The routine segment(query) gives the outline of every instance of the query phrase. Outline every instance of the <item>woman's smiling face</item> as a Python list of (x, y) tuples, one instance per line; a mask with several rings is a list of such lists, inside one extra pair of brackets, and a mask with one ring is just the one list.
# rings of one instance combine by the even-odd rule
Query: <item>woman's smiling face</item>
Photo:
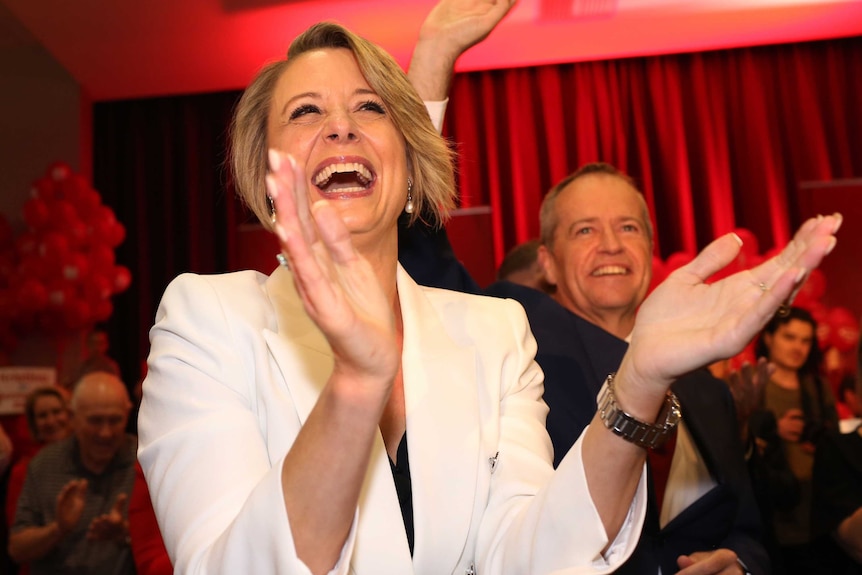
[(377, 239), (397, 230), (397, 220), (406, 202), (408, 174), (405, 141), (387, 113), (386, 105), (366, 81), (352, 52), (346, 48), (312, 50), (292, 59), (276, 84), (269, 115), (268, 146), (289, 154), (307, 171), (310, 203), (326, 198), (337, 209), (351, 233)]

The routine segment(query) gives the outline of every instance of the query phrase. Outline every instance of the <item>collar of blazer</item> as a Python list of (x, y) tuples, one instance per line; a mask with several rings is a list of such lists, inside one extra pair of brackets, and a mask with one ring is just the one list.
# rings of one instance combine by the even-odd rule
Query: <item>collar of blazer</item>
[[(457, 343), (449, 335), (446, 321), (464, 321), (464, 308), (456, 305), (452, 310), (436, 306), (424, 289), (417, 285), (399, 265), (397, 279), (404, 329), (402, 362), (414, 512), (415, 547), (412, 562), (382, 435), (377, 434), (361, 496), (355, 548), (351, 563), (354, 572), (360, 575), (387, 573), (429, 573), (452, 572), (464, 550), (475, 502), (479, 461), (479, 391), (476, 379), (476, 348)], [(276, 315), (277, 331), (264, 330), (264, 337), (292, 398), (300, 421), (305, 422), (331, 372), (333, 360), (330, 347), (324, 336), (305, 312), (288, 270), (279, 266), (266, 282), (266, 289)]]

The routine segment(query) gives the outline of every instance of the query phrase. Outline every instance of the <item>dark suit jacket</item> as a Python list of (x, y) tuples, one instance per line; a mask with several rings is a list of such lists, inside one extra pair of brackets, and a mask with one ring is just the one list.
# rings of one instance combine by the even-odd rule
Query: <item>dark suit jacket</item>
[[(681, 403), (684, 420), (717, 486), (671, 521), (664, 529), (660, 529), (652, 485), (644, 529), (634, 555), (615, 573), (637, 575), (655, 575), (661, 565), (663, 575), (677, 572), (676, 558), (680, 555), (720, 548), (734, 550), (752, 573), (756, 575), (770, 573), (768, 556), (760, 540), (760, 521), (738, 435), (732, 398), (726, 385), (703, 369), (682, 378), (672, 386)], [(444, 232), (436, 232), (414, 226), (399, 235), (399, 260), (418, 283), (515, 299), (524, 307), (538, 345), (536, 359), (546, 375), (544, 398), (550, 409), (546, 425), (554, 446), (556, 466), (595, 415), (597, 395), (607, 375), (617, 369), (627, 348), (627, 343), (571, 312), (542, 292), (508, 282), (497, 282), (482, 291), (456, 259)]]
[[(679, 555), (719, 548), (733, 549), (753, 574), (769, 573), (769, 560), (760, 539), (759, 515), (745, 464), (742, 445), (738, 436), (732, 397), (725, 383), (715, 378), (704, 368), (677, 380), (671, 387), (679, 398), (685, 423), (717, 486), (660, 529), (654, 493), (650, 484), (650, 501), (643, 533), (639, 544), (632, 557), (615, 573), (638, 575), (657, 573), (659, 565), (665, 575), (678, 571), (676, 560)], [(562, 458), (592, 419), (596, 408), (596, 397), (607, 374), (617, 369), (627, 348), (627, 343), (566, 309), (541, 292), (506, 282), (499, 282), (488, 287), (488, 294), (518, 300), (525, 307), (538, 347), (536, 359), (545, 373), (545, 399), (550, 409), (546, 425), (554, 445), (556, 463)]]

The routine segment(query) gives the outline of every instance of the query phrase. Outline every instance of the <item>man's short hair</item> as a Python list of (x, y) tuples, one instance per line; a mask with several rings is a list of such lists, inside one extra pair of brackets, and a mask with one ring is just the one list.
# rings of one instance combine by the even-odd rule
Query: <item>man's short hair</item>
[(634, 179), (614, 166), (604, 162), (592, 162), (584, 165), (564, 178), (550, 189), (543, 200), (540, 210), (540, 239), (542, 244), (549, 248), (553, 245), (554, 236), (559, 220), (556, 208), (556, 201), (563, 190), (576, 180), (587, 176), (599, 174), (616, 177), (621, 179), (632, 187), (638, 194), (639, 201), (642, 207), (643, 218), (650, 243), (652, 243), (654, 231), (650, 217), (649, 210), (643, 195), (636, 184)]

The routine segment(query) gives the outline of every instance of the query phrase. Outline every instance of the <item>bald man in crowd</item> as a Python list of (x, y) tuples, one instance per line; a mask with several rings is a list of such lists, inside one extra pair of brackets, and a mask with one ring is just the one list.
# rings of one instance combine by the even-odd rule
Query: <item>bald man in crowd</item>
[(125, 431), (131, 405), (126, 386), (117, 376), (103, 371), (87, 374), (75, 385), (71, 400), (73, 436), (44, 448), (30, 463), (9, 541), (9, 554), (18, 564), (29, 564), (31, 575), (95, 574), (130, 575), (135, 573), (129, 546), (126, 502), (133, 486), (136, 455), (136, 438)]

